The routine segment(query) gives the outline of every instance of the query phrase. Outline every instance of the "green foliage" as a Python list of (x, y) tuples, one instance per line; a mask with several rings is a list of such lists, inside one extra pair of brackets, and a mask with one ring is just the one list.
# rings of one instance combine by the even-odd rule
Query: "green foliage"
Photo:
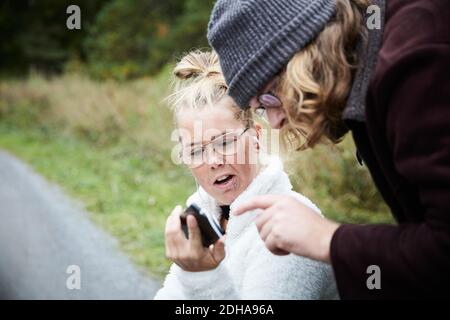
[(207, 45), (206, 36), (206, 27), (213, 1), (182, 1), (176, 0), (158, 1), (149, 1), (145, 0), (131, 1), (115, 0), (110, 2), (100, 11), (92, 28), (84, 44), (88, 54), (89, 68), (93, 76), (100, 78), (106, 78), (127, 79), (149, 74), (155, 74), (167, 63), (182, 52), (194, 47), (202, 47)]
[[(3, 74), (25, 74), (32, 70), (49, 73), (59, 73), (65, 70), (80, 70), (87, 71), (93, 76), (100, 79), (113, 78), (121, 80), (156, 74), (168, 62), (172, 61), (182, 53), (192, 48), (207, 47), (206, 30), (210, 12), (213, 4), (213, 0), (200, 1), (194, 0), (81, 0), (76, 2), (81, 11), (81, 30), (68, 30), (66, 26), (67, 13), (66, 8), (73, 3), (67, 0), (14, 1), (6, 0), (0, 4), (0, 37), (9, 41), (0, 41), (0, 65)], [(81, 64), (87, 63), (87, 68)]]
[(351, 136), (347, 136), (342, 143), (337, 146), (325, 145), (318, 146), (314, 149), (290, 154), (286, 162), (286, 167), (290, 174), (295, 189), (303, 193), (314, 201), (321, 209), (326, 216), (340, 222), (355, 223), (394, 223), (388, 209), (374, 185), (367, 168), (357, 163), (356, 152)]
[(12, 0), (5, 0), (0, 3), (0, 51), (0, 68), (3, 74), (11, 74), (18, 75), (26, 73), (31, 69), (42, 70), (48, 72), (59, 72), (63, 70), (64, 63), (71, 59), (84, 59), (84, 53), (81, 46), (83, 39), (87, 36), (87, 32), (97, 13), (106, 0), (80, 0), (75, 2), (81, 9), (82, 30), (67, 30), (66, 23), (67, 15), (66, 8), (74, 1), (63, 0), (16, 1)]

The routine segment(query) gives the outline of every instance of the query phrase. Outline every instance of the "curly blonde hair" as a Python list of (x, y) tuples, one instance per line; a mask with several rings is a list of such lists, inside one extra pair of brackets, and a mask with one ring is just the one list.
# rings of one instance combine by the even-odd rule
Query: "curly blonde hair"
[(341, 118), (351, 87), (354, 73), (358, 65), (357, 41), (361, 40), (366, 43), (366, 30), (363, 26), (364, 16), (364, 11), (369, 4), (369, 0), (336, 0), (336, 14), (333, 20), (329, 22), (313, 42), (293, 56), (281, 74), (276, 91), (280, 94), (289, 122), (282, 130), (284, 141), (298, 150), (302, 150), (313, 147), (318, 143), (328, 140), (334, 143), (339, 143), (348, 130)]
[[(173, 93), (167, 98), (175, 115), (175, 121), (179, 112), (187, 108), (194, 109), (209, 107), (214, 107), (222, 99), (227, 96), (227, 90), (228, 88), (221, 70), (218, 55), (213, 51), (206, 51), (196, 50), (187, 54), (178, 62), (173, 71), (175, 77)], [(254, 127), (253, 114), (251, 110), (242, 110), (234, 103), (232, 107), (235, 112), (236, 119), (242, 121), (246, 127)]]

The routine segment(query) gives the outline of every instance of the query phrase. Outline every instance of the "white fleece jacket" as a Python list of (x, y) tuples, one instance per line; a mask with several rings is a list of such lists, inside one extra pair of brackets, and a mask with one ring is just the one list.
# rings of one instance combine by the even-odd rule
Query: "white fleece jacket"
[[(337, 299), (338, 295), (331, 266), (326, 264), (291, 254), (286, 256), (277, 256), (268, 251), (258, 233), (255, 223), (256, 212), (249, 212), (239, 216), (230, 215), (226, 232), (225, 248), (226, 256), (217, 268), (209, 271), (197, 272), (188, 272), (173, 263), (163, 285), (153, 299), (204, 299)], [(244, 192), (240, 194), (230, 206), (231, 209), (246, 200), (256, 195), (269, 194), (291, 195), (320, 214), (319, 210), (309, 199), (294, 191), (287, 175), (283, 170), (282, 162), (277, 157), (270, 157), (269, 163), (253, 181)], [(216, 201), (201, 188), (187, 200), (187, 206), (194, 202), (213, 213), (220, 219), (220, 209)]]

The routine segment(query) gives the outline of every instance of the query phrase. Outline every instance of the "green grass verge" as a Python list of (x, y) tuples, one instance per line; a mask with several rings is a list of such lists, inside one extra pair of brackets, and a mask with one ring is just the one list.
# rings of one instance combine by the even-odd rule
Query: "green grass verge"
[(141, 153), (135, 148), (125, 145), (117, 145), (113, 147), (99, 149), (88, 143), (70, 136), (48, 134), (38, 129), (19, 129), (0, 123), (0, 147), (7, 150), (28, 162), (36, 171), (61, 186), (69, 194), (82, 201), (88, 211), (92, 213), (92, 219), (103, 227), (118, 240), (125, 252), (131, 256), (132, 260), (157, 276), (162, 276), (167, 270), (169, 263), (164, 256), (164, 229), (165, 217), (169, 214), (176, 203), (182, 203), (195, 187), (189, 174), (181, 169), (170, 165), (165, 166), (156, 161), (157, 155), (152, 156), (145, 152)]

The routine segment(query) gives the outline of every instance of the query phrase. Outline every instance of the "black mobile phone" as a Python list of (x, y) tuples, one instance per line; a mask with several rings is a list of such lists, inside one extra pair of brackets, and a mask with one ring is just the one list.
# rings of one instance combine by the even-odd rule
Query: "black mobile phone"
[(225, 234), (219, 223), (215, 217), (201, 209), (197, 204), (191, 204), (180, 216), (182, 229), (187, 239), (189, 238), (189, 235), (187, 223), (187, 216), (192, 215), (195, 217), (201, 233), (202, 239), (202, 243), (204, 247), (208, 247), (212, 244), (216, 242), (221, 236)]

